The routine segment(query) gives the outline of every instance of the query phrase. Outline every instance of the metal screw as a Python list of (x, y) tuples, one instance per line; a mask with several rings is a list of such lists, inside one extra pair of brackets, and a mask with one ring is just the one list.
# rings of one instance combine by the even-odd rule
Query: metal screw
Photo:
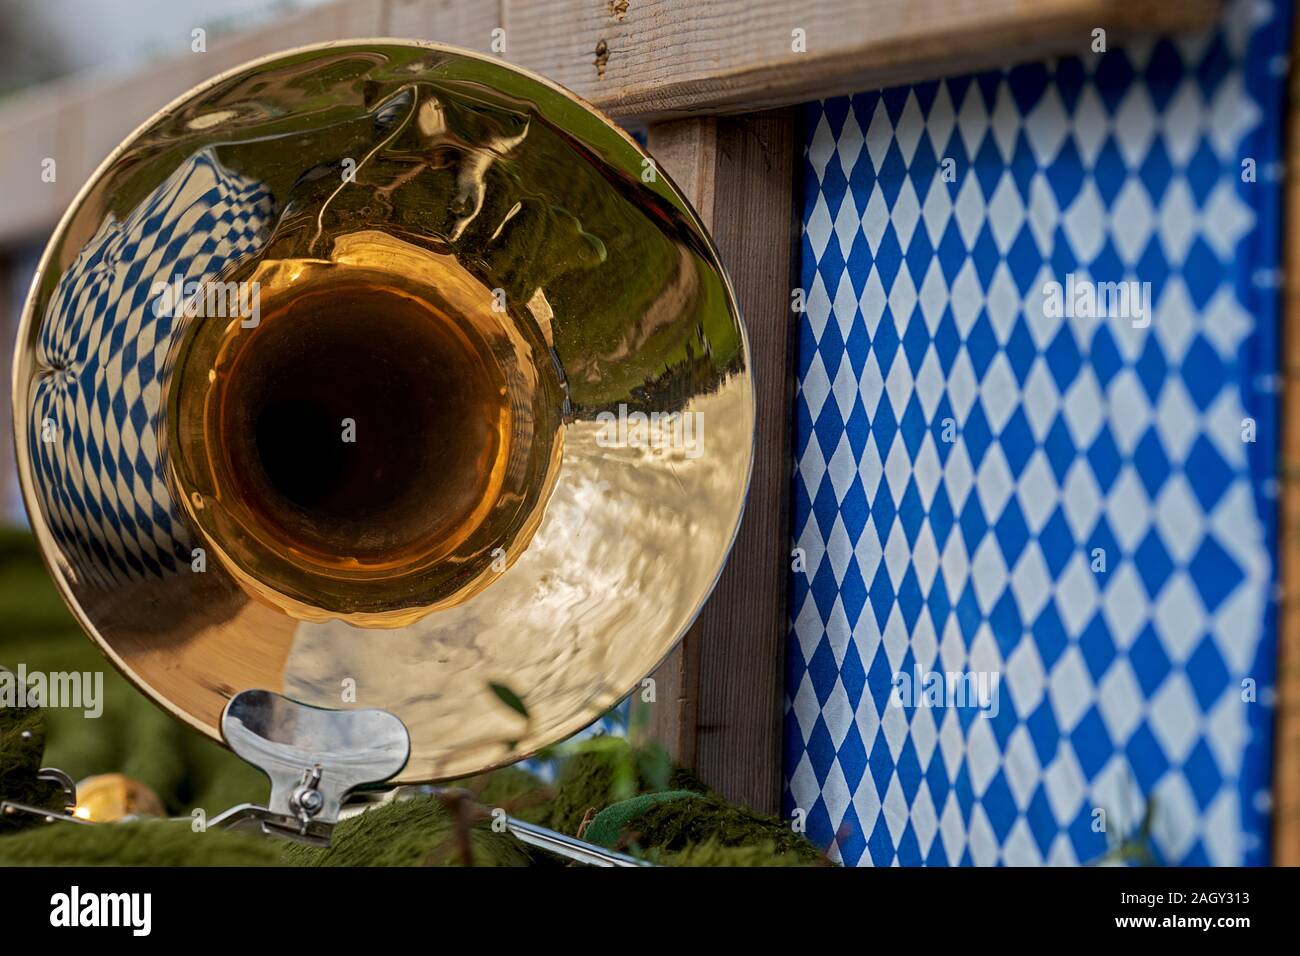
[(309, 816), (315, 816), (323, 808), (324, 798), (320, 791), (305, 787), (301, 787), (294, 793), (294, 801), (298, 808)]
[(322, 776), (321, 767), (317, 766), (304, 771), (300, 785), (295, 789), (290, 798), (291, 805), (303, 826), (323, 809), (324, 803), (324, 796), (317, 788)]

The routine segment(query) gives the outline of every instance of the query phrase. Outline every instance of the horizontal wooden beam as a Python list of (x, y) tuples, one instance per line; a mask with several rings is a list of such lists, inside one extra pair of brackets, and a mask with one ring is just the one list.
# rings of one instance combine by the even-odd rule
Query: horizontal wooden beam
[(1095, 29), (1107, 30), (1107, 43), (1134, 30), (1177, 30), (1210, 22), (1220, 4), (1213, 0), (798, 0), (507, 0), (508, 58), (544, 74), (617, 117), (649, 121), (690, 114), (750, 112), (835, 95), (1015, 63), (1045, 55), (1090, 52)]
[[(189, 33), (176, 36), (174, 55), (116, 79), (72, 77), (0, 102), (0, 196), (0, 243), (44, 237), (85, 179), (120, 140), (164, 104), (203, 79), (275, 50), (326, 40), (395, 35), (444, 42), (495, 55), (548, 76), (621, 121), (638, 124), (695, 114), (745, 113), (825, 96), (1016, 62), (1041, 55), (1089, 52), (1094, 29), (1108, 30), (1108, 43), (1131, 30), (1172, 31), (1210, 21), (1218, 0), (703, 0), (339, 0), (210, 44), (206, 52), (194, 53)], [(42, 163), (49, 158), (57, 160), (55, 183), (41, 180)]]

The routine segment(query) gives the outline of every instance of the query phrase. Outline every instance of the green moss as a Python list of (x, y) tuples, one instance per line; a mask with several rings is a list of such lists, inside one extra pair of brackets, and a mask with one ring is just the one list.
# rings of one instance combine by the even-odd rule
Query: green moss
[(724, 847), (757, 846), (770, 845), (777, 854), (792, 854), (809, 863), (821, 860), (824, 855), (803, 836), (792, 831), (785, 821), (727, 803), (711, 793), (697, 800), (680, 800), (653, 804), (626, 824), (624, 832), (640, 846), (670, 853), (678, 852), (713, 841)]
[(36, 708), (0, 708), (0, 795), (20, 800), (16, 788), (24, 784), (28, 776), (34, 776), (40, 767), (44, 744), (45, 731), (41, 711)]
[(668, 790), (687, 790), (698, 793), (710, 793), (709, 788), (690, 771), (659, 763), (663, 752), (634, 748), (621, 738), (607, 737), (590, 741), (588, 749), (579, 749), (563, 760), (556, 781), (556, 792), (549, 827), (574, 836), (589, 810), (599, 811), (612, 804), (640, 794)]
[[(575, 835), (590, 810), (595, 814), (584, 836), (608, 846), (625, 845), (660, 860), (666, 865), (809, 865), (826, 863), (823, 854), (802, 835), (794, 833), (785, 821), (727, 803), (690, 772), (676, 767), (663, 774), (653, 772), (655, 761), (620, 739), (609, 738), (592, 742), (589, 749), (579, 749), (563, 762), (558, 777), (550, 827)], [(696, 799), (662, 799), (664, 791), (689, 791), (700, 796)], [(629, 799), (659, 793), (659, 799)]]
[(553, 803), (549, 827), (571, 835), (576, 834), (588, 810), (598, 810), (612, 802), (614, 770), (598, 754), (582, 753), (571, 757), (562, 765), (557, 780), (557, 792)]
[(619, 849), (624, 849), (625, 833), (630, 823), (655, 804), (669, 801), (696, 799), (700, 795), (689, 791), (675, 790), (643, 794), (611, 805), (597, 813), (583, 833), (583, 839), (601, 846)]
[(692, 771), (686, 768), (673, 767), (668, 777), (667, 789), (678, 790), (688, 790), (697, 794), (706, 795), (713, 793), (712, 789), (706, 784)]
[(84, 825), (69, 823), (44, 824), (15, 835), (0, 838), (0, 866), (38, 865), (43, 866), (266, 866), (279, 864), (282, 844), (250, 834), (212, 830), (195, 833), (186, 822), (143, 821), (108, 825)]
[[(42, 765), (45, 733), (41, 710), (33, 708), (1, 708), (0, 713), (0, 797), (17, 802), (40, 807), (56, 807), (59, 803), (59, 787), (52, 783), (38, 779), (37, 774)], [(0, 817), (0, 833), (10, 832), (41, 823), (39, 818), (24, 813)]]
[[(304, 866), (417, 866), (426, 865), (457, 866), (463, 863), (451, 815), (439, 799), (422, 796), (374, 808), (344, 821), (335, 828), (332, 848), (322, 849), (286, 843), (283, 853), (286, 864)], [(510, 834), (493, 832), (488, 821), (478, 821), (468, 831), (473, 866), (525, 866), (531, 861), (529, 855)]]
[(488, 808), (502, 808), (511, 816), (529, 822), (547, 826), (552, 814), (555, 791), (534, 775), (518, 767), (506, 767), (488, 773), (454, 782), (451, 786), (464, 788), (474, 794), (477, 802)]
[[(714, 793), (699, 794), (684, 790), (651, 792), (611, 804), (595, 814), (584, 833), (584, 838), (599, 845), (636, 851), (664, 865), (705, 866), (809, 865), (826, 862), (822, 853), (804, 837), (793, 832), (783, 820), (729, 804)], [(585, 781), (600, 777), (589, 759), (582, 766)], [(568, 794), (562, 786), (561, 796)]]

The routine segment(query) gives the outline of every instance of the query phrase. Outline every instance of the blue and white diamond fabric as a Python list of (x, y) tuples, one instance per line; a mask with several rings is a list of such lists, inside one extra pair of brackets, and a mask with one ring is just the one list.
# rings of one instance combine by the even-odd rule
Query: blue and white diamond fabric
[(1123, 841), (1170, 865), (1266, 863), (1274, 622), (1281, 138), (1290, 14), (1287, 4), (1233, 0), (1213, 31), (1135, 42), (1103, 52), (825, 101), (807, 106), (801, 321), (793, 495), (793, 546), (786, 730), (787, 812), (804, 811), (809, 835), (849, 865), (1083, 864), (1104, 859)]
[(205, 282), (264, 243), (274, 203), (265, 186), (227, 170), (209, 150), (191, 157), (121, 220), (109, 217), (64, 273), (50, 300), (37, 345), (37, 359), (47, 372), (38, 379), (28, 426), (28, 449), (42, 480), (39, 486), (51, 532), (73, 564), (72, 572), (100, 586), (171, 572), (190, 561), (188, 535), (167, 490), (155, 437), (160, 408), (162, 375), (174, 335), (172, 310), (156, 309), (158, 287)]

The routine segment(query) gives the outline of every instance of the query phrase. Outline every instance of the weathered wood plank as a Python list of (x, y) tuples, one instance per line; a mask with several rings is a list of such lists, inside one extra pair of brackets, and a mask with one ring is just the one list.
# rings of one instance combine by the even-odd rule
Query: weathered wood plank
[(1107, 43), (1132, 30), (1175, 30), (1210, 22), (1219, 0), (892, 0), (548, 0), (503, 0), (510, 46), (507, 58), (549, 76), (616, 117), (648, 120), (695, 113), (747, 112), (837, 94), (1011, 64), (1046, 55), (1089, 52), (1094, 28), (1108, 30)]
[[(645, 736), (661, 744), (678, 764), (694, 768), (698, 762), (697, 729), (699, 722), (700, 634), (695, 627), (653, 674), (656, 701), (650, 710)], [(712, 231), (717, 159), (717, 121), (711, 118), (655, 124), (648, 129), (647, 145), (659, 169), (671, 177), (695, 209), (706, 229)]]
[[(693, 114), (750, 112), (818, 97), (1014, 62), (1046, 54), (1087, 51), (1093, 28), (1113, 30), (1112, 43), (1126, 30), (1174, 30), (1209, 21), (1219, 0), (821, 0), (336, 0), (229, 39), (213, 39), (205, 54), (190, 53), (188, 35), (177, 36), (174, 57), (144, 65), (138, 74), (118, 79), (73, 78), (9, 99), (0, 109), (0, 139), (9, 145), (0, 158), (0, 192), (9, 198), (0, 214), (0, 243), (50, 230), (73, 193), (114, 146), (159, 107), (203, 79), (273, 51), (325, 40), (391, 35), (440, 41), (490, 53), (495, 26), (505, 29), (503, 58), (548, 76), (624, 122), (646, 122)], [(54, 190), (33, 188), (32, 163), (52, 154), (59, 161), (60, 186)], [(796, 53), (794, 30), (803, 30), (807, 49)]]
[(794, 110), (786, 109), (747, 116), (680, 121), (650, 127), (649, 146), (659, 164), (687, 194), (710, 229), (733, 284), (748, 330), (757, 394), (756, 453), (748, 503), (731, 558), (701, 616), (670, 660), (656, 674), (658, 702), (652, 712), (649, 733), (723, 795), (759, 810), (775, 812), (780, 804), (784, 645), (787, 628), (788, 521), (794, 340), (789, 297), (795, 250), (794, 170), (798, 155)]

